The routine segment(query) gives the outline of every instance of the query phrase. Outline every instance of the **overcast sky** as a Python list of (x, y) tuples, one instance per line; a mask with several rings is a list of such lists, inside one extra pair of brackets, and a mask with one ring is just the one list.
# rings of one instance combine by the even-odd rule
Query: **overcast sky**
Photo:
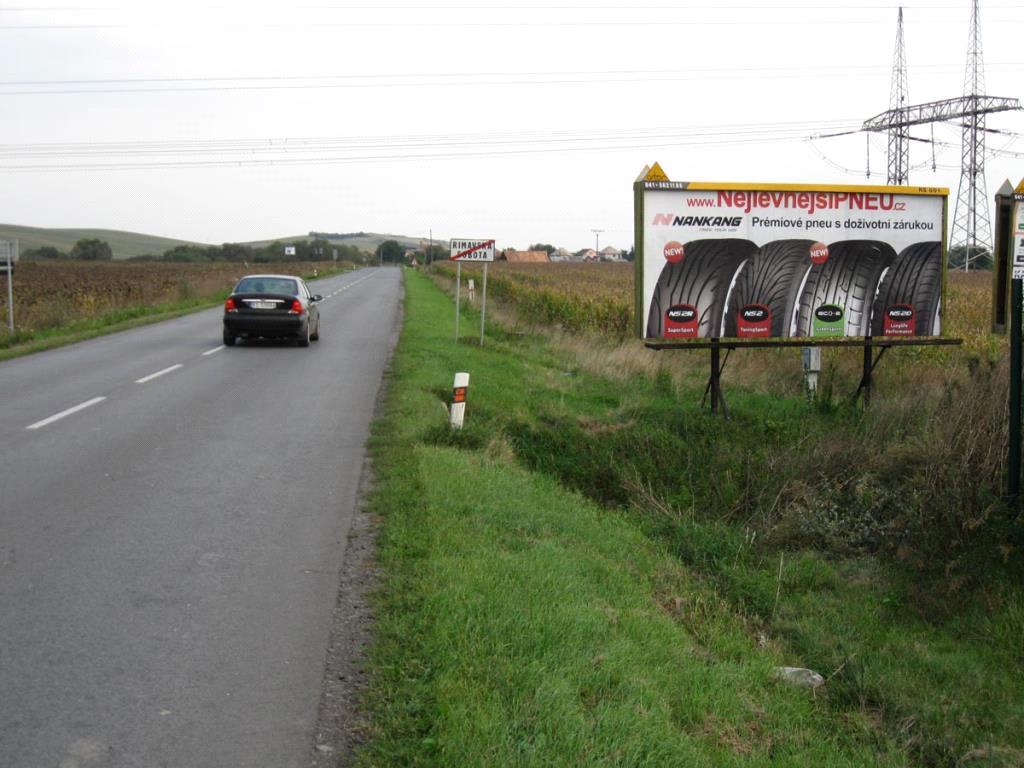
[[(898, 3), (728, 0), (586, 4), (568, 0), (519, 4), (497, 0), (439, 5), (323, 3), (291, 7), (284, 3), (61, 3), (16, 0), (0, 9), (0, 170), (0, 222), (47, 227), (106, 227), (216, 243), (273, 238), (318, 231), (371, 231), (427, 237), (496, 237), (500, 247), (543, 241), (577, 250), (596, 241), (627, 248), (632, 242), (632, 183), (643, 166), (658, 160), (672, 180), (885, 183), (885, 136), (859, 134), (808, 141), (809, 136), (856, 130), (862, 121), (888, 109)], [(962, 96), (971, 0), (903, 4), (911, 104)], [(981, 15), (988, 95), (1019, 98), (1024, 66), (1024, 5), (1017, 0), (982, 0)], [(950, 217), (959, 183), (960, 130), (942, 124), (934, 129), (938, 170), (933, 173), (931, 144), (913, 144), (911, 184), (950, 187)], [(990, 115), (988, 147), (1000, 153), (986, 160), (989, 195), (1006, 179), (1024, 177), (1024, 114)], [(931, 139), (927, 125), (913, 133)]]

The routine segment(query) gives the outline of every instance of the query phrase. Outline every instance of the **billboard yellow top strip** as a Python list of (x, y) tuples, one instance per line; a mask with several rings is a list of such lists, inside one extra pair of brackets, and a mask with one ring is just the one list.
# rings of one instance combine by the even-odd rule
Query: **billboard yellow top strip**
[(828, 192), (883, 193), (892, 194), (949, 196), (949, 188), (935, 187), (871, 185), (838, 185), (751, 183), (728, 182), (724, 183), (706, 182), (682, 182), (686, 189), (695, 190), (754, 191), (809, 192)]

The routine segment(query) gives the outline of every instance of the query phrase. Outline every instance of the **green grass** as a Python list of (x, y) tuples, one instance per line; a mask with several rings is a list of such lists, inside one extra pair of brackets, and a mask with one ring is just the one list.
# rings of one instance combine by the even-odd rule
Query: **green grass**
[[(1024, 683), (1021, 676), (1024, 595), (1019, 580), (989, 586), (937, 613), (919, 603), (918, 575), (875, 556), (784, 550), (756, 539), (749, 522), (771, 500), (749, 489), (770, 485), (752, 474), (751, 452), (789, 445), (799, 433), (856, 429), (850, 415), (748, 392), (730, 397), (735, 419), (726, 423), (684, 403), (663, 376), (617, 384), (577, 370), (541, 338), (512, 335), (492, 323), (485, 348), (452, 341), (452, 302), (423, 276), (407, 270), (406, 325), (394, 362), (386, 411), (372, 438), (379, 484), (371, 503), (383, 521), (380, 556), (386, 580), (378, 604), (378, 637), (373, 653), (374, 684), (367, 700), (374, 736), (359, 758), (364, 765), (802, 765), (1022, 765), (1024, 757)], [(472, 373), (466, 428), (457, 434), (447, 429), (444, 405), (457, 370)], [(813, 667), (829, 680), (816, 694), (782, 685), (771, 674), (780, 665)]]
[[(812, 409), (804, 401), (731, 391), (732, 422), (696, 410), (697, 392), (680, 393), (663, 375), (618, 384), (577, 370), (543, 338), (515, 335), (492, 323), (483, 349), (470, 340), (453, 343), (453, 303), (424, 276), (408, 269), (406, 323), (394, 360), (386, 412), (375, 428), (373, 447), (379, 483), (372, 502), (382, 521), (380, 560), (384, 571), (367, 709), (374, 727), (359, 764), (379, 766), (751, 765), (1024, 766), (1024, 594), (1017, 570), (992, 568), (996, 578), (938, 608), (919, 572), (857, 549), (856, 504), (838, 505), (833, 536), (843, 539), (851, 554), (814, 550), (815, 533), (800, 550), (785, 549), (759, 539), (753, 522), (772, 502), (772, 479), (761, 472), (773, 446), (789, 446), (806, 433), (865, 438), (850, 411)], [(447, 429), (445, 407), (456, 371), (472, 374), (465, 430)], [(771, 674), (777, 666), (811, 667), (828, 679), (816, 693), (783, 685)]]
[[(380, 554), (387, 576), (380, 607), (372, 700), (377, 737), (361, 758), (369, 765), (733, 765), (767, 763), (796, 766), (902, 764), (883, 736), (834, 730), (829, 710), (806, 693), (775, 681), (771, 670), (784, 661), (777, 650), (760, 648), (745, 621), (624, 514), (601, 507), (546, 476), (529, 472), (513, 461), (503, 437), (487, 425), (499, 412), (528, 413), (531, 395), (554, 405), (561, 394), (535, 385), (548, 376), (568, 378), (544, 350), (522, 355), (498, 332), (483, 351), (449, 341), (451, 303), (419, 276), (409, 277), (406, 328), (395, 362), (387, 416), (377, 427), (374, 442), (379, 482), (373, 508), (385, 518)], [(440, 396), (456, 369), (472, 371), (468, 428), (459, 435), (448, 434)], [(612, 395), (595, 382), (575, 381), (572, 386), (596, 415), (614, 405)]]

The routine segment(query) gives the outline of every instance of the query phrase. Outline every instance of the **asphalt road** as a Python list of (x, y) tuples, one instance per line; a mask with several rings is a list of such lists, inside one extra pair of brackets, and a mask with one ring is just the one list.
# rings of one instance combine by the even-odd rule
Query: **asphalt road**
[(321, 681), (346, 536), (357, 496), (368, 428), (399, 314), (400, 269), (367, 269), (311, 284), (323, 296), (321, 340), (306, 349), (275, 343), (221, 347), (220, 310), (213, 310), (0, 364), (0, 766), (18, 768), (307, 766), (310, 758)]

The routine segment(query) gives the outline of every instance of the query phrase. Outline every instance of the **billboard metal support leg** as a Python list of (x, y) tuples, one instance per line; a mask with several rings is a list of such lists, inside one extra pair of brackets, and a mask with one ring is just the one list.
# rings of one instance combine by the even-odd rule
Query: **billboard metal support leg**
[(877, 355), (873, 357), (870, 337), (868, 337), (864, 345), (863, 366), (862, 378), (857, 390), (852, 398), (854, 403), (863, 393), (863, 400), (865, 410), (870, 404), (871, 394), (873, 381), (872, 375), (875, 368), (888, 348), (888, 346), (881, 346)]
[[(873, 368), (876, 361), (873, 358), (872, 348), (866, 343), (864, 347), (863, 364), (864, 366), (862, 380), (864, 409), (867, 409), (870, 404)], [(882, 348), (883, 353), (885, 348)]]
[(711, 340), (711, 371), (702, 406), (710, 393), (712, 414), (718, 414), (720, 404), (724, 418), (729, 418), (728, 408), (721, 389), (721, 374), (728, 359), (731, 348), (727, 348), (725, 360), (721, 360), (720, 353), (721, 346), (717, 340)]

